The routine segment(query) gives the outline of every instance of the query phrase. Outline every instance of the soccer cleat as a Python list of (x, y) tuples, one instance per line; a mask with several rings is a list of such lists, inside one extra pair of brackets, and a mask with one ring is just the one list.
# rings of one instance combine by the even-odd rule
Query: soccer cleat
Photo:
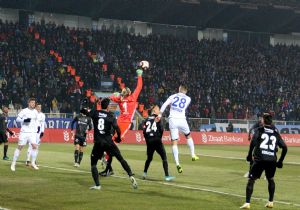
[(172, 176), (165, 176), (165, 181), (170, 181), (176, 178)]
[(134, 177), (132, 176), (129, 177), (132, 184), (133, 189), (137, 189), (138, 187), (138, 185)]
[(16, 170), (15, 167), (16, 163), (14, 162), (12, 162), (11, 165), (11, 171), (15, 171)]
[(100, 190), (101, 188), (100, 184), (99, 186), (93, 186), (88, 189), (92, 190)]
[(114, 172), (109, 170), (105, 171), (105, 170), (101, 172), (100, 171), (99, 175), (105, 177), (112, 175), (114, 175)]
[(5, 156), (4, 155), (3, 160), (9, 160), (9, 157)]
[(25, 164), (27, 165), (25, 166), (30, 166), (30, 161), (27, 160)]
[(246, 172), (243, 177), (248, 178), (249, 176), (249, 172)]
[(272, 201), (271, 203), (270, 201), (264, 206), (267, 208), (273, 208), (274, 205)]
[(182, 173), (183, 171), (182, 167), (179, 165), (177, 165), (177, 169), (178, 173)]
[(74, 166), (74, 167), (78, 167), (76, 168), (80, 167), (79, 163), (75, 163)]
[(33, 169), (38, 170), (39, 170), (39, 169), (35, 163), (32, 163), (31, 166)]
[(200, 158), (196, 155), (192, 157), (192, 161), (200, 160), (198, 159)]
[(250, 209), (250, 203), (245, 203), (239, 208), (242, 209)]
[(147, 176), (147, 173), (145, 172), (143, 172), (142, 179), (145, 180)]

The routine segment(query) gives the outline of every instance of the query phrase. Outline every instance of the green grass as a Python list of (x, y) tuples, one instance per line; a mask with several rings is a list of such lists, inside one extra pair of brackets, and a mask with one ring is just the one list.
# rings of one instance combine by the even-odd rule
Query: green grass
[[(123, 155), (138, 178), (139, 189), (135, 190), (131, 188), (130, 181), (118, 162), (114, 159), (113, 164), (116, 176), (101, 178), (102, 189), (98, 191), (92, 191), (88, 188), (94, 184), (90, 173), (89, 156), (92, 146), (88, 144), (81, 167), (77, 169), (73, 167), (73, 144), (41, 144), (39, 156), (40, 171), (35, 171), (25, 166), (24, 161), (26, 153), (23, 149), (16, 168), (16, 172), (10, 172), (10, 161), (0, 161), (0, 206), (15, 210), (19, 209), (26, 210), (34, 209), (41, 210), (47, 209), (64, 210), (92, 210), (96, 209), (121, 210), (225, 210), (238, 209), (244, 202), (245, 187), (247, 179), (242, 176), (248, 169), (248, 165), (244, 160), (248, 148), (244, 146), (196, 146), (196, 151), (200, 156), (200, 160), (192, 163), (189, 153), (188, 147), (184, 145), (179, 147), (180, 155), (180, 160), (184, 170), (182, 174), (177, 173), (171, 152), (171, 147), (167, 146), (170, 174), (176, 176), (175, 180), (171, 182), (162, 181), (164, 176), (160, 158), (156, 154), (148, 172), (149, 179), (145, 181), (140, 180), (146, 156), (145, 146), (139, 145), (119, 145)], [(288, 162), (300, 163), (300, 148), (290, 147), (283, 169), (277, 171), (276, 178), (275, 209), (285, 210), (292, 209), (299, 209), (300, 207), (291, 204), (300, 204), (298, 189), (300, 188), (300, 165), (286, 163)], [(252, 200), (251, 209), (263, 209), (268, 197), (267, 182), (263, 179), (256, 182), (253, 197), (258, 198)], [(9, 156), (12, 157), (16, 144), (11, 144), (9, 148)], [(226, 159), (221, 157), (232, 157), (232, 159)], [(287, 205), (281, 202), (293, 203)], [(0, 154), (2, 158), (2, 147)], [(99, 171), (102, 170), (99, 164)]]

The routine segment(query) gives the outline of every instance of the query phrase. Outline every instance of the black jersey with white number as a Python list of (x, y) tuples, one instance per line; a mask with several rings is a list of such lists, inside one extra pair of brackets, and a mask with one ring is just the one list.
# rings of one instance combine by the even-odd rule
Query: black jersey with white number
[(151, 138), (160, 139), (162, 139), (161, 138), (163, 134), (163, 127), (161, 123), (161, 121), (157, 122), (155, 122), (155, 119), (157, 115), (151, 115), (144, 121), (143, 128), (143, 133), (146, 140)]
[(92, 128), (92, 122), (90, 117), (80, 114), (74, 118), (71, 124), (71, 129), (73, 130), (74, 125), (76, 122), (76, 133), (75, 135), (80, 137), (84, 137), (85, 138), (87, 129), (88, 130), (91, 130)]
[(119, 129), (116, 118), (112, 112), (108, 112), (103, 110), (97, 111), (99, 110), (93, 110), (87, 115), (90, 116), (92, 118), (94, 126), (94, 142), (106, 141), (110, 141), (112, 142), (111, 138), (112, 136), (112, 131)]
[(276, 151), (278, 146), (281, 148), (286, 147), (286, 145), (277, 130), (274, 126), (264, 126), (257, 129), (252, 139), (250, 147), (254, 147), (254, 150), (253, 155), (255, 160), (260, 161), (277, 161)]

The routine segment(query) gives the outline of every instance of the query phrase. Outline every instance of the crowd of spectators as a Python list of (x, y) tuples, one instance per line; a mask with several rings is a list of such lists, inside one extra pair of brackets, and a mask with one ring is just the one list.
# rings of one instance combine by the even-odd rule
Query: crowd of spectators
[[(34, 40), (29, 32), (25, 29), (20, 28), (19, 24), (4, 22), (0, 21), (0, 104), (8, 105), (13, 110), (17, 111), (23, 107), (27, 107), (27, 99), (30, 97), (35, 97), (43, 106), (43, 111), (47, 113), (54, 112), (64, 112), (71, 113), (78, 108), (76, 106), (76, 97), (69, 92), (72, 87), (73, 80), (66, 76), (63, 67), (56, 63), (54, 59), (50, 57), (42, 45)], [(69, 97), (64, 97), (68, 94)]]
[[(33, 26), (46, 41), (44, 46), (32, 39), (26, 30), (19, 29), (17, 24), (5, 24), (1, 23), (0, 74), (2, 81), (0, 100), (6, 100), (13, 101), (13, 105), (22, 103), (27, 96), (32, 95), (36, 96), (48, 107), (46, 112), (53, 108), (53, 103), (56, 103), (57, 111), (64, 112), (70, 112), (78, 110), (78, 106), (81, 96), (86, 88), (99, 89), (101, 77), (114, 78), (121, 77), (127, 86), (134, 90), (136, 82), (135, 71), (139, 60), (149, 60), (151, 68), (144, 72), (144, 85), (139, 100), (147, 108), (153, 103), (162, 104), (169, 95), (176, 92), (180, 83), (187, 84), (192, 101), (188, 113), (189, 117), (194, 117), (227, 119), (254, 119), (257, 113), (264, 111), (273, 111), (277, 120), (300, 120), (300, 77), (298, 73), (300, 66), (300, 48), (295, 46), (264, 46), (257, 43), (228, 42), (204, 40), (200, 41), (179, 39), (171, 36), (164, 36), (150, 35), (146, 37), (138, 36), (119, 31), (113, 33), (106, 29), (95, 31), (70, 29), (66, 27), (52, 24), (43, 25), (37, 24)], [(72, 65), (85, 84), (81, 89), (75, 86), (74, 79), (68, 76), (61, 64)], [(51, 48), (61, 53), (63, 60), (59, 65), (48, 53)], [(95, 62), (88, 56), (88, 52), (95, 52), (99, 62)], [(107, 71), (103, 72), (102, 67), (103, 62), (108, 65)], [(119, 87), (115, 85), (115, 91)], [(6, 36), (3, 40), (2, 36)]]

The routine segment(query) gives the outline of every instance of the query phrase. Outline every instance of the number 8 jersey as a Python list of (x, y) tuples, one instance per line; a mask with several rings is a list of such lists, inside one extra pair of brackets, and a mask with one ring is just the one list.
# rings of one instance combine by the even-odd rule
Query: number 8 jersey
[(170, 105), (170, 111), (169, 118), (172, 118), (185, 119), (186, 117), (185, 111), (189, 105), (191, 101), (191, 98), (188, 96), (182, 93), (177, 93), (172, 95), (167, 99), (167, 100), (162, 106), (160, 111), (163, 113), (167, 106)]
[(277, 160), (276, 151), (277, 153), (277, 145), (281, 148), (286, 147), (286, 145), (277, 130), (274, 126), (265, 126), (263, 127), (259, 127), (255, 132), (253, 138), (252, 138), (250, 147), (254, 147), (254, 152), (253, 156), (256, 161), (272, 161), (276, 162)]

